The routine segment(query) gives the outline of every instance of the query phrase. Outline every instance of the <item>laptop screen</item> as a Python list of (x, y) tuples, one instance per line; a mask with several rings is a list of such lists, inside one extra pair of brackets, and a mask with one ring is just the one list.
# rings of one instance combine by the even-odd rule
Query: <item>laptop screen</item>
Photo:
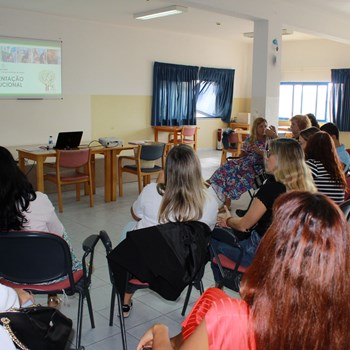
[(83, 132), (84, 131), (74, 131), (70, 132), (60, 132), (58, 135), (55, 147), (53, 148), (62, 150), (67, 149), (72, 149), (77, 148), (80, 144)]

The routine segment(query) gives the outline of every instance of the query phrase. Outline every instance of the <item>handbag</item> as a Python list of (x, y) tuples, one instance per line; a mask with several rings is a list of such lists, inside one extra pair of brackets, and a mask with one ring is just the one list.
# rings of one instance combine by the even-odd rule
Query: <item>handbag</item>
[(39, 305), (34, 305), (24, 308), (13, 308), (5, 312), (0, 312), (0, 323), (5, 329), (16, 346), (22, 350), (61, 350), (65, 348), (72, 329), (72, 320), (68, 318), (55, 308), (46, 307)]

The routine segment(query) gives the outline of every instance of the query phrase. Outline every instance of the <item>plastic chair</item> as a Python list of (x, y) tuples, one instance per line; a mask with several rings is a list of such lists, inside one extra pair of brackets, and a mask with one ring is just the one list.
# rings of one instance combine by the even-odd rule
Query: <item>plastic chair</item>
[[(237, 292), (239, 292), (240, 286), (240, 282), (244, 273), (246, 272), (247, 268), (240, 265), (241, 260), (243, 256), (243, 251), (236, 236), (233, 233), (226, 230), (225, 233), (228, 237), (222, 237), (222, 240), (228, 239), (232, 245), (239, 249), (240, 253), (239, 258), (237, 262), (231, 260), (223, 254), (218, 254), (212, 245), (209, 246), (212, 254), (211, 264), (216, 265), (219, 270), (223, 280), (223, 286), (224, 286)], [(225, 231), (220, 231), (221, 236)], [(218, 239), (217, 235), (215, 238)]]
[(237, 158), (240, 156), (241, 152), (241, 147), (243, 142), (242, 139), (242, 135), (239, 131), (243, 130), (241, 129), (235, 129), (229, 136), (229, 140), (228, 147), (223, 147), (221, 157), (220, 165), (222, 165), (226, 162), (227, 158), (227, 154), (229, 153), (231, 154), (231, 158)]
[(64, 293), (69, 296), (79, 293), (78, 313), (76, 331), (76, 348), (79, 349), (81, 345), (81, 337), (84, 299), (86, 299), (90, 317), (91, 327), (95, 328), (93, 313), (89, 288), (91, 284), (91, 278), (94, 254), (94, 249), (99, 239), (99, 235), (92, 235), (86, 238), (82, 245), (84, 252), (82, 260), (82, 269), (74, 272), (72, 270), (72, 259), (70, 249), (66, 241), (58, 235), (45, 232), (27, 231), (12, 231), (8, 232), (0, 232), (0, 269), (1, 283), (13, 288), (22, 288), (30, 291), (34, 294), (60, 294)]
[[(150, 183), (151, 179), (151, 175), (159, 174), (164, 167), (165, 160), (164, 159), (165, 147), (165, 143), (156, 143), (152, 144), (139, 145), (134, 157), (130, 156), (120, 156), (118, 159), (118, 169), (119, 191), (119, 196), (123, 196), (123, 185), (122, 178), (123, 172), (125, 172), (137, 175), (138, 179), (138, 189), (140, 194), (144, 185), (145, 186)], [(151, 166), (146, 166), (142, 161), (156, 161), (158, 160), (161, 159), (162, 165), (151, 164)], [(123, 161), (127, 159), (135, 161), (135, 164), (129, 165), (131, 164), (123, 165)], [(142, 185), (142, 179), (143, 181), (143, 187)]]
[[(142, 282), (135, 277), (130, 280), (130, 273), (126, 271), (126, 272), (123, 276), (112, 272), (114, 270), (109, 261), (109, 273), (112, 286), (109, 325), (113, 325), (115, 303), (115, 299), (117, 296), (118, 310), (120, 321), (120, 327), (122, 332), (123, 350), (127, 349), (127, 342), (126, 338), (125, 325), (122, 308), (122, 301), (127, 284), (127, 283), (131, 283), (140, 287), (141, 288), (152, 288), (149, 283)], [(201, 280), (203, 276), (205, 264), (209, 261), (209, 255), (207, 249), (204, 254), (206, 259), (201, 260), (201, 264), (197, 273), (189, 281), (184, 287), (188, 287), (183, 308), (181, 314), (184, 315), (187, 307), (193, 286), (200, 290), (201, 295), (204, 290), (203, 285)], [(106, 231), (102, 230), (100, 233), (100, 237), (105, 247), (107, 258), (113, 250), (114, 251), (109, 237)], [(208, 242), (210, 231), (209, 227), (202, 223), (198, 223), (198, 228), (203, 229), (200, 233), (198, 239), (203, 240), (203, 242)], [(166, 228), (171, 226), (173, 230), (178, 223), (167, 223), (169, 224), (157, 225)], [(169, 260), (165, 259), (164, 262), (168, 264), (172, 260), (169, 252), (161, 252), (168, 256)], [(191, 253), (188, 253), (188, 263), (190, 266), (193, 262)], [(145, 228), (147, 229), (136, 230), (142, 235), (141, 230), (148, 230), (143, 235), (147, 235), (148, 231), (152, 230), (152, 228)], [(136, 254), (135, 250), (130, 250), (129, 256), (133, 259), (134, 254)], [(172, 271), (174, 268), (181, 271), (182, 266), (172, 265)], [(123, 291), (118, 286), (117, 282), (122, 281)], [(200, 251), (196, 252), (199, 256), (203, 256), (203, 252)], [(134, 266), (138, 266), (138, 264), (134, 259)], [(119, 245), (114, 249), (119, 249), (121, 245)], [(159, 295), (159, 290), (154, 289)], [(180, 223), (180, 225), (186, 225), (186, 223)], [(171, 246), (167, 249), (173, 250)], [(160, 259), (160, 264), (164, 260)], [(176, 299), (168, 299), (172, 301)], [(171, 231), (172, 234), (175, 231)], [(152, 235), (150, 239), (152, 240)]]
[[(55, 167), (55, 173), (48, 173), (43, 176), (45, 180), (56, 183), (57, 187), (59, 212), (63, 212), (62, 195), (62, 191), (61, 186), (75, 184), (76, 186), (76, 197), (79, 202), (80, 198), (80, 184), (85, 183), (88, 187), (88, 191), (90, 199), (90, 207), (94, 206), (93, 197), (93, 187), (91, 165), (91, 158), (90, 149), (86, 148), (87, 149), (73, 150), (56, 150), (57, 157)], [(85, 168), (82, 172), (81, 168)]]
[[(194, 150), (196, 151), (197, 149), (197, 127), (195, 126), (183, 126), (180, 133), (177, 134), (177, 142), (178, 144), (182, 144), (193, 145)], [(173, 138), (174, 136), (172, 132), (168, 137), (168, 142), (170, 143), (174, 143), (174, 139)]]

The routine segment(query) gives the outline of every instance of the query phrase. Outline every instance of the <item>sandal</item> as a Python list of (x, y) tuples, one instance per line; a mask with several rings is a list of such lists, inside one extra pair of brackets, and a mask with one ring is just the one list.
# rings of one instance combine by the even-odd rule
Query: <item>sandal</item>
[(57, 295), (48, 295), (48, 299), (47, 303), (48, 307), (50, 307), (58, 309), (60, 308), (60, 305), (62, 301)]
[(126, 304), (122, 305), (123, 315), (124, 318), (128, 318), (132, 309), (133, 305), (133, 302), (131, 301), (130, 305)]

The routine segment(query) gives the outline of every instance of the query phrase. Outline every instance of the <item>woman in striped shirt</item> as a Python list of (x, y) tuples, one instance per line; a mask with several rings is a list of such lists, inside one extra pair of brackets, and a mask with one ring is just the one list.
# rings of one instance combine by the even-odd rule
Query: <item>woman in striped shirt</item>
[(346, 180), (342, 165), (337, 155), (334, 144), (330, 136), (325, 132), (319, 131), (308, 139), (305, 151), (307, 161), (306, 162), (310, 168), (318, 191), (326, 195), (338, 204), (344, 201), (345, 190), (346, 186)]

